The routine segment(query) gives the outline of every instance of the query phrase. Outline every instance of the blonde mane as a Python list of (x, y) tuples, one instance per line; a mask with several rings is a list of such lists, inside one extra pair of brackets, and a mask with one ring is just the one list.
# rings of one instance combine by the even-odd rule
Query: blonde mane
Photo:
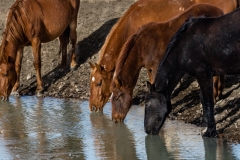
[(126, 15), (128, 15), (130, 11), (131, 13), (133, 8), (134, 8), (133, 4), (121, 17), (117, 22), (112, 28), (109, 34), (108, 34), (103, 46), (102, 47), (100, 51), (99, 60), (100, 63), (101, 59), (103, 59), (103, 56), (105, 52), (104, 52), (109, 42), (113, 37), (113, 36), (117, 31), (118, 33), (117, 29), (120, 24), (124, 22), (125, 19), (129, 17)]

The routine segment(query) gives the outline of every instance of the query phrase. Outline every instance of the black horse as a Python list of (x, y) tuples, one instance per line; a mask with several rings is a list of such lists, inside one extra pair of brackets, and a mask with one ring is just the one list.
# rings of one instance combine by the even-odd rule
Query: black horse
[(144, 125), (146, 134), (158, 134), (160, 129), (169, 113), (171, 112), (172, 108), (170, 100), (172, 91), (183, 76), (186, 73), (196, 78), (199, 84), (201, 91), (201, 101), (203, 108), (203, 125), (207, 125), (207, 129), (203, 136), (208, 137), (217, 137), (216, 126), (214, 116), (213, 84), (212, 81), (214, 76), (228, 74), (236, 74), (240, 73), (240, 9), (239, 9), (218, 18), (191, 18), (187, 20), (173, 37), (167, 48), (165, 56), (161, 62), (158, 69), (155, 80), (153, 85), (149, 84), (150, 92), (146, 94), (145, 111), (145, 118)]

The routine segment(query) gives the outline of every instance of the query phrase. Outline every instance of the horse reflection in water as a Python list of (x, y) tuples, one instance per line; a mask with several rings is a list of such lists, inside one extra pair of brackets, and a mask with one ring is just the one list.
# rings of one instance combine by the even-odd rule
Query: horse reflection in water
[(158, 69), (155, 80), (153, 85), (149, 84), (149, 92), (146, 96), (145, 109), (145, 118), (144, 122), (145, 132), (148, 134), (158, 134), (166, 118), (172, 109), (171, 102), (171, 95), (173, 90), (182, 77), (186, 73), (196, 78), (199, 84), (201, 92), (201, 101), (203, 108), (203, 126), (207, 126), (207, 129), (202, 136), (207, 137), (217, 137), (218, 135), (215, 122), (214, 115), (213, 85), (212, 81), (214, 76), (228, 74), (232, 75), (240, 73), (240, 67), (239, 63), (240, 59), (240, 42), (239, 38), (240, 32), (239, 24), (240, 18), (240, 9), (237, 10), (218, 18), (191, 18), (187, 21), (185, 23), (174, 36), (169, 44), (165, 55)]
[(67, 45), (70, 39), (72, 44), (71, 65), (70, 63), (71, 69), (75, 69), (77, 66), (75, 48), (77, 37), (76, 33), (77, 17), (80, 1), (81, 0), (59, 0), (43, 1), (21, 0), (17, 0), (10, 9), (7, 19), (6, 28), (3, 34), (2, 42), (0, 50), (0, 94), (3, 98), (3, 100), (7, 100), (11, 92), (14, 94), (18, 94), (20, 76), (20, 72), (22, 60), (23, 48), (28, 45), (32, 46), (34, 60), (33, 64), (36, 70), (37, 85), (36, 92), (36, 96), (41, 96), (43, 91), (43, 84), (41, 76), (41, 43), (49, 42), (59, 37), (62, 55), (61, 67), (65, 67), (67, 63)]
[[(96, 155), (99, 157), (108, 157), (108, 159), (135, 159), (136, 156), (137, 158), (135, 143), (133, 136), (134, 137), (133, 133), (131, 131), (125, 124), (117, 125), (113, 123), (112, 122), (105, 114), (98, 114), (92, 113), (91, 115), (90, 113), (90, 118), (93, 129), (93, 133), (92, 134), (94, 138), (94, 146), (99, 149), (96, 149), (101, 151), (101, 155)], [(96, 154), (100, 154), (98, 153), (96, 152)]]

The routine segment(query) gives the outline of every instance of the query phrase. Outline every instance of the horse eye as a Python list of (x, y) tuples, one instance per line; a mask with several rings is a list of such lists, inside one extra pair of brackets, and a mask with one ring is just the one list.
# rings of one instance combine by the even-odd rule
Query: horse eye
[(100, 83), (98, 83), (95, 85), (99, 87), (100, 85), (101, 87), (102, 82), (101, 80)]
[(124, 95), (123, 94), (122, 92), (118, 94), (114, 97), (112, 98), (116, 101), (119, 100), (120, 97)]

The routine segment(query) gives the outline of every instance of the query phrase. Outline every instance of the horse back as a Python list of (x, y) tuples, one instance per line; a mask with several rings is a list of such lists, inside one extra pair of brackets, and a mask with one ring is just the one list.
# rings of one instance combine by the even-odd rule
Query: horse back
[(22, 11), (25, 12), (24, 17), (25, 15), (27, 21), (26, 22), (24, 27), (26, 28), (26, 34), (27, 38), (31, 41), (31, 39), (35, 37), (39, 37), (40, 38), (42, 42), (48, 42), (53, 40), (58, 37), (65, 31), (69, 24), (74, 22), (75, 21), (76, 21), (78, 10), (79, 4), (79, 0), (53, 0), (49, 1), (41, 0), (36, 1), (28, 0), (24, 0), (26, 1), (22, 1)]
[(239, 62), (240, 60), (240, 41), (239, 37), (240, 33), (239, 25), (240, 17), (240, 8), (235, 11), (227, 14), (221, 17), (217, 18), (200, 18), (195, 22), (188, 28), (180, 39), (176, 48), (175, 53), (179, 48), (181, 51), (181, 63), (187, 67), (191, 64), (198, 66), (209, 66), (206, 68), (212, 68), (215, 74), (215, 75), (228, 74), (235, 74), (240, 72)]

